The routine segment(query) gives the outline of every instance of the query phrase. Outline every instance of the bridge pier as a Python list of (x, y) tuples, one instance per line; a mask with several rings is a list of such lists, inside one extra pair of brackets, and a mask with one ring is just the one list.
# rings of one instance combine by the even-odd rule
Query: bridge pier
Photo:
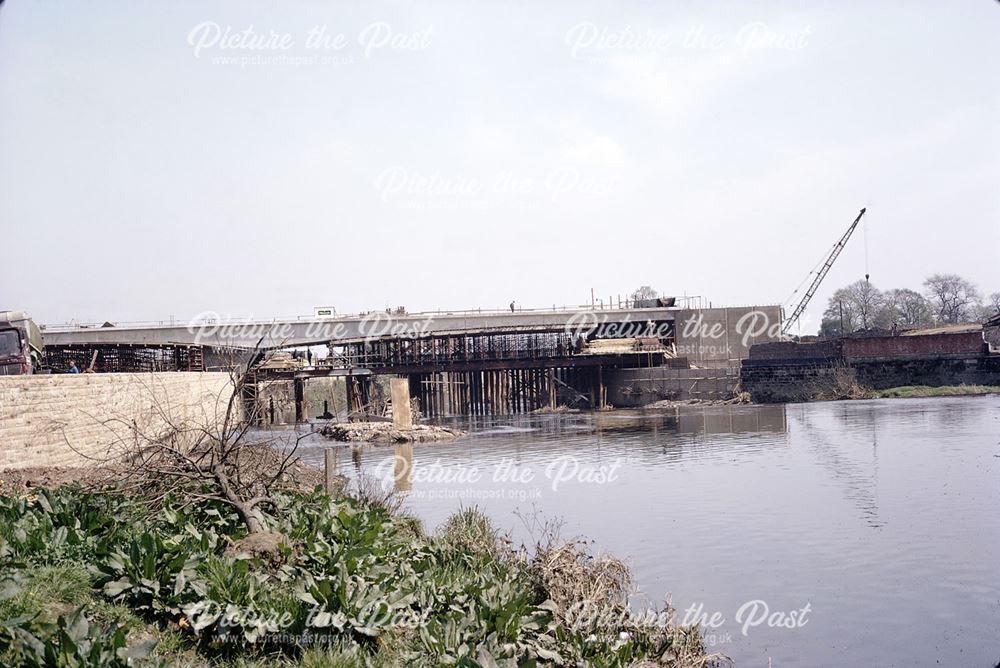
[(376, 383), (377, 374), (406, 381), (421, 413), (426, 417), (507, 415), (528, 413), (541, 409), (554, 409), (561, 405), (573, 408), (593, 409), (607, 406), (609, 370), (619, 368), (612, 360), (606, 372), (603, 365), (590, 358), (582, 366), (578, 358), (568, 358), (565, 366), (528, 366), (523, 363), (492, 362), (487, 365), (464, 365), (455, 370), (446, 370), (439, 367), (425, 370), (415, 367), (396, 369), (343, 369), (333, 375), (319, 370), (301, 371), (266, 370), (258, 373), (244, 391), (244, 404), (248, 407), (247, 415), (256, 417), (257, 424), (308, 421), (307, 380), (340, 377), (344, 379), (344, 391), (348, 414), (354, 418), (367, 415), (381, 415), (387, 398), (384, 383)]
[(407, 374), (412, 394), (416, 399), (424, 416), (435, 417), (466, 415), (482, 416), (526, 413), (545, 408), (555, 409), (559, 405), (560, 395), (570, 405), (578, 406), (582, 403), (588, 408), (606, 405), (607, 390), (603, 382), (603, 373), (595, 368), (506, 368), (465, 371), (433, 371)]
[(305, 399), (305, 387), (306, 379), (302, 378), (295, 378), (293, 381), (293, 389), (295, 408), (295, 422), (300, 423), (308, 420), (307, 409)]
[(548, 381), (547, 384), (547, 388), (549, 399), (549, 407), (552, 411), (556, 408), (557, 394), (555, 383), (555, 370), (551, 368), (547, 370)]
[(599, 409), (604, 409), (607, 405), (607, 400), (606, 387), (604, 383), (603, 372), (603, 366), (597, 366), (596, 369), (597, 397), (596, 407)]

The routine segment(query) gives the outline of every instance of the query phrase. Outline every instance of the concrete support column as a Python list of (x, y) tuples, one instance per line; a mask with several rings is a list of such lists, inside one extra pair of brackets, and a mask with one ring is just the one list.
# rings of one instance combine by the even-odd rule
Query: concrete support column
[(392, 405), (393, 424), (398, 429), (408, 429), (412, 427), (412, 419), (410, 403), (409, 378), (390, 378), (390, 393)]
[(297, 378), (293, 380), (295, 409), (295, 419), (296, 423), (304, 422), (308, 419), (305, 398), (305, 386), (306, 380), (303, 378)]

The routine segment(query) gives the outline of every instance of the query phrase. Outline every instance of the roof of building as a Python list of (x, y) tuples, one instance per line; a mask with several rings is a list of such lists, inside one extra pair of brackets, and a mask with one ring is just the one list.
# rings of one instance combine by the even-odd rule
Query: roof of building
[(958, 323), (960, 324), (945, 325), (919, 328), (907, 330), (901, 333), (902, 336), (915, 336), (922, 335), (964, 333), (982, 331), (983, 325), (979, 323)]

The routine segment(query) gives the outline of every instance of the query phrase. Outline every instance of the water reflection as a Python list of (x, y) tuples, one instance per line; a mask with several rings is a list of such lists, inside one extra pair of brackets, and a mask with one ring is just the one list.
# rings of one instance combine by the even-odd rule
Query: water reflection
[[(447, 422), (471, 433), (454, 443), (351, 448), (347, 475), (384, 473), (386, 484), (404, 496), (406, 507), (431, 530), (461, 506), (479, 506), (516, 539), (524, 538), (518, 513), (565, 520), (564, 537), (587, 536), (598, 548), (626, 558), (642, 591), (654, 602), (670, 596), (678, 610), (702, 603), (706, 611), (721, 611), (728, 621), (715, 635), (731, 632), (731, 639), (712, 647), (747, 665), (814, 665), (826, 663), (853, 665), (984, 665), (995, 660), (981, 641), (1000, 627), (1000, 573), (993, 564), (1000, 547), (1000, 442), (1000, 397), (862, 401), (775, 406), (682, 407), (674, 410), (463, 418)], [(810, 624), (798, 630), (758, 627), (744, 637), (733, 615), (745, 602), (761, 599), (775, 609), (813, 608)], [(303, 458), (319, 464), (328, 442), (318, 438), (303, 443)], [(446, 481), (427, 472), (480, 471), (479, 478)], [(532, 474), (529, 481), (508, 474)]]
[(402, 444), (397, 444), (394, 449), (394, 489), (398, 492), (406, 492), (412, 490), (413, 452), (413, 443), (404, 443)]
[[(363, 459), (363, 450), (360, 448), (353, 448), (351, 452), (352, 463), (353, 463), (356, 474), (360, 475), (362, 473)], [(302, 457), (305, 459), (305, 456)]]
[(845, 497), (854, 503), (868, 526), (878, 528), (885, 524), (879, 515), (877, 497), (878, 459), (876, 417), (878, 411), (872, 406), (857, 406), (845, 412), (845, 404), (820, 404), (821, 409), (807, 409), (805, 403), (792, 408), (792, 418), (800, 423), (804, 442), (814, 456), (814, 461), (819, 464)]
[(662, 430), (677, 434), (738, 434), (752, 432), (768, 432), (783, 433), (786, 429), (785, 405), (735, 406), (679, 407), (655, 410), (619, 410), (593, 413), (533, 414), (500, 417), (482, 416), (440, 419), (436, 422), (471, 432), (476, 437), (531, 432), (540, 437), (559, 435), (589, 433), (599, 434), (620, 431), (651, 431), (655, 433)]

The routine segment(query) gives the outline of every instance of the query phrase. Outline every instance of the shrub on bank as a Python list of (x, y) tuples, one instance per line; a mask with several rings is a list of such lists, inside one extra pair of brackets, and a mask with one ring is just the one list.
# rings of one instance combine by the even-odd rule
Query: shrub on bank
[[(482, 514), (470, 509), (453, 516), (436, 536), (421, 535), (411, 519), (347, 496), (332, 499), (320, 493), (285, 493), (266, 521), (268, 533), (248, 535), (236, 515), (222, 502), (169, 499), (155, 512), (114, 494), (60, 487), (25, 498), (0, 497), (0, 664), (34, 666), (201, 665), (446, 665), (703, 665), (708, 661), (699, 630), (631, 620), (627, 613), (628, 575), (618, 561), (592, 558), (576, 546), (546, 546), (530, 554), (502, 539)], [(592, 612), (579, 624), (581, 606)]]

